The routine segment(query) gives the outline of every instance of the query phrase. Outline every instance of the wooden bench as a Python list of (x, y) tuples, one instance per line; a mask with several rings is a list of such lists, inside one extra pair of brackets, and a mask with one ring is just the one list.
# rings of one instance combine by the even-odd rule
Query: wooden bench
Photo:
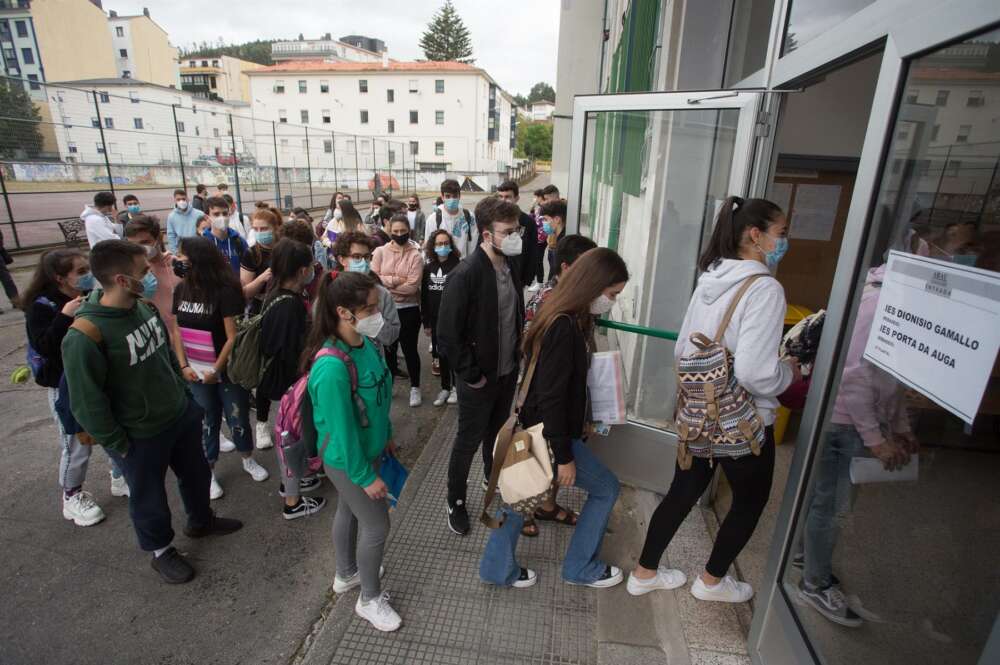
[(63, 235), (66, 246), (71, 247), (77, 246), (82, 242), (86, 242), (85, 225), (81, 219), (72, 219), (65, 221), (57, 222), (59, 228)]

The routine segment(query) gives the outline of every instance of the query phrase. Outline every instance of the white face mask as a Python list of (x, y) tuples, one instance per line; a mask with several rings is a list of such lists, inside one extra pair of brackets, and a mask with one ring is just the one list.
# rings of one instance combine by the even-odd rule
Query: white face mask
[(334, 210), (333, 214), (333, 218), (338, 220), (342, 219), (343, 215), (342, 211), (338, 208)]
[[(515, 257), (520, 255), (523, 250), (522, 238), (515, 233), (511, 233), (502, 240), (499, 250), (502, 254), (508, 257)], [(497, 249), (495, 244), (493, 248)]]
[(211, 225), (214, 230), (225, 230), (228, 226), (228, 219), (224, 216), (213, 216), (211, 219)]
[(376, 337), (384, 325), (384, 320), (381, 312), (377, 312), (362, 319), (355, 319), (354, 326), (355, 330), (361, 335), (367, 337), (372, 338)]
[(612, 309), (615, 301), (603, 293), (590, 304), (590, 313), (594, 315), (599, 316), (606, 314)]
[(187, 209), (189, 204), (187, 200), (179, 200), (181, 201), (177, 201), (175, 205), (178, 209), (182, 211)]

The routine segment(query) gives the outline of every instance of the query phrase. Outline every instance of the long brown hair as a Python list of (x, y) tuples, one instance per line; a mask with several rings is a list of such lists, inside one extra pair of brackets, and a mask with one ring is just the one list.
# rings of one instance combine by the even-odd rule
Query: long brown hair
[(317, 290), (317, 298), (312, 312), (313, 322), (300, 363), (303, 374), (309, 371), (316, 354), (330, 338), (338, 338), (337, 329), (341, 320), (336, 307), (342, 307), (351, 310), (362, 307), (367, 303), (368, 295), (377, 284), (371, 276), (355, 272), (335, 272), (329, 271), (324, 274)]
[(523, 340), (523, 351), (530, 355), (535, 344), (540, 345), (548, 329), (557, 318), (563, 315), (575, 316), (582, 327), (589, 328), (593, 322), (593, 317), (590, 313), (590, 304), (610, 286), (628, 281), (629, 275), (625, 261), (614, 251), (607, 248), (595, 248), (584, 253), (562, 274), (555, 288), (549, 295), (534, 318)]
[(58, 289), (57, 277), (66, 277), (72, 270), (76, 259), (86, 259), (83, 253), (76, 249), (53, 249), (42, 254), (30, 283), (26, 290), (22, 292), (20, 299), (21, 308), (25, 311), (29, 310), (36, 299), (50, 289)]
[(348, 199), (342, 199), (340, 205), (340, 209), (342, 213), (342, 217), (340, 221), (343, 228), (344, 232), (358, 231), (364, 228), (362, 218), (353, 205)]

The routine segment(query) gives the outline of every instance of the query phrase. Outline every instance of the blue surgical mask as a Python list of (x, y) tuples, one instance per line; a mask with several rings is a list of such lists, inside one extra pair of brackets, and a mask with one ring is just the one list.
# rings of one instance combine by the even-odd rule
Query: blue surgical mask
[(128, 212), (132, 214), (139, 214), (141, 211), (141, 206), (137, 204), (132, 204), (127, 206)]
[(273, 238), (273, 231), (257, 231), (256, 234), (256, 239), (258, 243), (262, 245), (267, 246), (271, 245)]
[(151, 271), (147, 272), (142, 281), (143, 293), (142, 297), (146, 299), (152, 299), (156, 292), (158, 285), (158, 281), (155, 275)]
[(452, 249), (450, 246), (439, 246), (434, 249), (437, 256), (446, 257), (451, 253)]
[(772, 271), (774, 271), (783, 257), (788, 252), (789, 244), (787, 237), (780, 237), (776, 239), (774, 249), (769, 252), (764, 252), (767, 267)]
[(365, 259), (350, 259), (348, 266), (348, 272), (356, 272), (364, 274), (368, 274), (370, 270), (369, 262)]
[(447, 211), (452, 214), (456, 213), (459, 209), (460, 205), (460, 200), (456, 198), (452, 198), (444, 200), (444, 205)]
[(74, 287), (77, 291), (86, 292), (91, 291), (96, 288), (97, 284), (95, 277), (90, 271), (85, 274), (80, 276), (75, 282)]
[(554, 233), (554, 229), (551, 224), (547, 221), (546, 220), (543, 224), (543, 230), (546, 235), (551, 235)]

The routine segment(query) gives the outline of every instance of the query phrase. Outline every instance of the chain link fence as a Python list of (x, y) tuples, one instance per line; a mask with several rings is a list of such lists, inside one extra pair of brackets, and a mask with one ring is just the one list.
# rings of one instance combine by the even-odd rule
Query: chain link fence
[(94, 90), (0, 76), (0, 230), (9, 249), (27, 249), (65, 242), (65, 223), (76, 220), (97, 191), (113, 191), (122, 210), (124, 194), (137, 195), (144, 212), (158, 215), (163, 223), (172, 206), (174, 189), (185, 189), (193, 197), (196, 185), (205, 184), (211, 193), (224, 182), (242, 212), (249, 213), (256, 202), (265, 201), (281, 209), (327, 207), (335, 191), (344, 191), (357, 202), (369, 201), (375, 192), (403, 195), (416, 191), (416, 166), (404, 143), (331, 131), (304, 124), (299, 125), (255, 118), (249, 105), (235, 105), (192, 98), (173, 89), (136, 82), (132, 87), (143, 92), (127, 92), (118, 81), (92, 85)]

